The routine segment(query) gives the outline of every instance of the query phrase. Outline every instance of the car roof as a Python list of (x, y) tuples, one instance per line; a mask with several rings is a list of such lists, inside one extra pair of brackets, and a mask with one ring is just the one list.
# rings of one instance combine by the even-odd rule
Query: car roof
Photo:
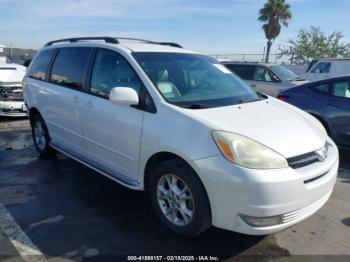
[(350, 79), (350, 75), (343, 75), (339, 76), (336, 76), (320, 80), (309, 82), (296, 86), (295, 86), (291, 88), (286, 89), (286, 90), (281, 92), (281, 94), (287, 93), (290, 91), (295, 90), (299, 90), (303, 88), (303, 87), (312, 86), (316, 85), (330, 82), (334, 81), (338, 81)]
[(133, 52), (166, 52), (185, 53), (196, 53), (196, 52), (182, 48), (164, 45), (153, 44), (145, 43), (123, 43), (119, 44), (129, 49)]
[(314, 60), (317, 61), (321, 61), (319, 62), (324, 61), (350, 61), (350, 58), (323, 58), (325, 59)]
[(335, 76), (328, 78), (324, 79), (311, 82), (309, 82), (302, 85), (306, 85), (310, 84), (308, 85), (321, 84), (326, 82), (335, 81), (349, 79), (350, 77), (350, 75), (338, 75), (340, 76)]

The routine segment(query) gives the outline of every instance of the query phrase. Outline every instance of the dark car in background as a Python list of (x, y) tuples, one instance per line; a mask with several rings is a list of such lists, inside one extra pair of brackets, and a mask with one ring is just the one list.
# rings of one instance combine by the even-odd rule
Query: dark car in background
[(330, 136), (334, 139), (337, 144), (349, 147), (350, 145), (350, 75), (344, 76), (327, 79), (314, 82), (310, 82), (284, 91), (280, 93), (279, 98), (280, 99), (300, 108), (315, 116), (325, 127)]

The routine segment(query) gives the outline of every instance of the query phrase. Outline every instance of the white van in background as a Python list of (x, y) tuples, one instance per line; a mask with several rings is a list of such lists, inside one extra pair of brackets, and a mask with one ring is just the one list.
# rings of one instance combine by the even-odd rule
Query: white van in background
[(328, 78), (336, 76), (345, 75), (350, 74), (350, 58), (331, 58), (329, 59), (313, 60), (310, 64), (306, 72), (300, 76), (310, 81), (314, 81)]

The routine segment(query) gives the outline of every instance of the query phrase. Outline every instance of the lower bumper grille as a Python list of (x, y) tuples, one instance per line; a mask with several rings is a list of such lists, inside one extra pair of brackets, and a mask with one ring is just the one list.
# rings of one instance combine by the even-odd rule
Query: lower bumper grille
[(331, 195), (331, 191), (317, 201), (301, 209), (287, 213), (281, 215), (281, 223), (286, 223), (299, 219), (306, 217), (314, 213), (324, 205), (330, 196)]

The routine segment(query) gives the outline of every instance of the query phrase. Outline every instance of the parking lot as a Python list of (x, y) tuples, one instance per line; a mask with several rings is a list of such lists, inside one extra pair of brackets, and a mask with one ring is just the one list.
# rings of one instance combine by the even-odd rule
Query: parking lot
[(54, 159), (39, 159), (31, 140), (31, 132), (27, 120), (18, 120), (0, 119), (0, 210), (0, 260), (5, 259), (28, 260), (33, 254), (35, 258), (53, 260), (64, 259), (78, 261), (124, 260), (129, 255), (205, 255), (216, 257), (221, 260), (230, 259), (243, 261), (261, 259), (285, 259), (311, 261), (327, 261), (328, 257), (323, 255), (333, 255), (333, 259), (339, 261), (349, 261), (350, 247), (350, 153), (342, 149), (341, 154), (339, 176), (332, 197), (319, 212), (302, 223), (277, 234), (263, 237), (247, 236), (214, 228), (192, 239), (181, 238), (171, 233), (159, 223), (154, 214), (147, 193), (129, 190), (61, 154)]

